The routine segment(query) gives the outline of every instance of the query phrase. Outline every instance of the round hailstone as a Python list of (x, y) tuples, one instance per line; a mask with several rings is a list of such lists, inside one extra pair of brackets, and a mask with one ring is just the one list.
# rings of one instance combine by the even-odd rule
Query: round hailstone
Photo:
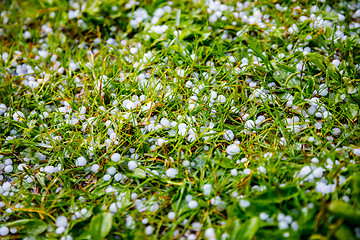
[(115, 167), (111, 167), (107, 169), (107, 173), (110, 175), (114, 175), (116, 172), (117, 171)]
[(244, 169), (243, 173), (246, 175), (249, 175), (251, 172), (251, 170), (247, 168), (248, 169)]
[(11, 173), (13, 170), (13, 166), (11, 165), (7, 165), (4, 169), (5, 172), (7, 173)]
[(262, 213), (261, 212), (259, 216), (260, 220), (266, 221), (264, 220), (266, 220), (270, 217), (269, 216), (267, 213), (263, 212)]
[(203, 192), (205, 196), (209, 196), (211, 193), (212, 189), (212, 185), (210, 184), (205, 184), (203, 187)]
[(13, 119), (18, 122), (24, 121), (22, 120), (26, 117), (25, 116), (21, 111), (16, 111), (13, 115)]
[(111, 175), (107, 174), (106, 173), (103, 177), (104, 181), (106, 181), (106, 182), (111, 180)]
[(236, 169), (232, 169), (231, 172), (232, 177), (233, 176), (237, 176), (238, 174), (237, 170)]
[(360, 149), (356, 148), (353, 149), (353, 154), (359, 156), (360, 154)]
[(194, 209), (198, 207), (198, 205), (197, 201), (193, 200), (191, 200), (188, 204), (188, 205), (190, 209)]
[(87, 160), (82, 156), (78, 158), (77, 157), (76, 164), (75, 162), (76, 166), (80, 167), (78, 166), (85, 166), (87, 164)]
[(5, 236), (9, 234), (9, 230), (8, 227), (4, 226), (0, 228), (0, 236)]
[(94, 164), (93, 166), (92, 164), (91, 171), (93, 172), (97, 172), (99, 170), (100, 166), (98, 164)]
[(121, 156), (119, 153), (115, 153), (111, 156), (111, 160), (115, 162), (118, 162), (120, 160)]
[(178, 171), (174, 168), (168, 168), (170, 169), (166, 170), (166, 176), (171, 178), (175, 178), (178, 173)]
[(245, 128), (249, 130), (255, 129), (256, 127), (255, 122), (252, 120), (247, 120), (245, 123)]
[(207, 239), (210, 240), (216, 240), (216, 236), (215, 232), (213, 228), (208, 228), (205, 232), (205, 234), (204, 234)]
[(224, 134), (223, 133), (223, 138), (228, 141), (233, 140), (234, 139), (234, 135), (233, 131), (229, 130), (226, 130)]
[(117, 213), (117, 204), (116, 203), (112, 203), (109, 208), (109, 211), (114, 214)]
[(58, 218), (57, 216), (56, 222), (56, 226), (59, 227), (66, 227), (68, 223), (67, 218), (64, 216), (59, 216)]
[(227, 154), (231, 155), (235, 155), (239, 153), (240, 151), (240, 150), (239, 146), (235, 144), (232, 144), (228, 146), (226, 150)]
[(2, 189), (5, 191), (10, 191), (11, 187), (11, 183), (7, 182), (6, 182), (2, 185)]
[(154, 229), (152, 226), (148, 226), (145, 228), (145, 232), (147, 235), (151, 235), (153, 233)]
[(165, 140), (161, 138), (160, 138), (156, 140), (156, 145), (161, 146), (165, 143)]
[(175, 212), (169, 212), (168, 215), (167, 215), (170, 220), (173, 220), (175, 217)]
[(134, 161), (130, 161), (129, 160), (128, 165), (129, 170), (133, 170), (137, 168), (138, 166), (138, 164)]
[(250, 202), (247, 200), (241, 199), (239, 203), (242, 208), (246, 208), (250, 206)]
[(63, 227), (58, 227), (55, 232), (57, 233), (55, 234), (62, 234), (65, 230), (65, 228)]

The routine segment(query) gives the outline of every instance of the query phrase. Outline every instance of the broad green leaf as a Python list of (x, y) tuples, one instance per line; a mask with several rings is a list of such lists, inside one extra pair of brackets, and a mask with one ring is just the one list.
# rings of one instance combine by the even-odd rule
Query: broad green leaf
[(214, 161), (218, 164), (223, 168), (234, 168), (234, 164), (232, 160), (226, 157), (216, 157), (215, 156)]
[(131, 175), (132, 177), (141, 178), (145, 178), (146, 176), (146, 175), (145, 171), (139, 168), (135, 168), (137, 169), (134, 169), (132, 174)]
[(360, 225), (360, 210), (356, 209), (352, 206), (342, 201), (334, 201), (330, 203), (329, 207), (329, 211), (336, 216), (341, 217), (350, 222), (355, 224)]
[(343, 224), (336, 230), (335, 235), (335, 237), (340, 240), (346, 239), (347, 240), (353, 240), (355, 239), (353, 235), (351, 229), (350, 231), (349, 227)]
[(3, 226), (14, 227), (18, 227), (18, 232), (23, 234), (29, 237), (36, 237), (42, 233), (47, 229), (47, 224), (44, 222), (38, 219), (20, 219), (22, 220), (18, 220), (8, 223), (1, 225)]
[(105, 238), (109, 233), (112, 227), (112, 214), (108, 212), (106, 212), (99, 215), (94, 216), (91, 220), (90, 224), (90, 228), (92, 239), (96, 240), (100, 240)]
[(296, 197), (299, 193), (297, 186), (293, 184), (289, 184), (289, 185), (279, 188), (281, 187), (272, 187), (265, 190), (261, 192), (252, 199), (251, 201), (256, 203), (263, 204), (276, 203), (280, 203), (286, 200), (292, 199), (292, 198)]

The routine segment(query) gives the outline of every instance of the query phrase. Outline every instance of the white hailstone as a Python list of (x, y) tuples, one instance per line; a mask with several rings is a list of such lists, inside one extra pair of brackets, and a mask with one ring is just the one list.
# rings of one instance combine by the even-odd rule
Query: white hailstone
[(137, 168), (138, 166), (137, 162), (135, 161), (130, 161), (129, 160), (128, 165), (129, 170), (133, 170)]
[(9, 234), (9, 230), (8, 227), (4, 226), (0, 228), (0, 236), (5, 236)]
[(45, 172), (49, 174), (54, 173), (55, 169), (53, 166), (46, 166), (44, 169)]
[(178, 173), (178, 170), (174, 168), (170, 168), (166, 170), (166, 176), (171, 178), (175, 178)]
[(123, 179), (123, 175), (120, 173), (116, 173), (114, 177), (115, 181), (121, 181)]
[(233, 131), (229, 130), (226, 130), (224, 134), (223, 133), (223, 138), (228, 141), (230, 141), (234, 139), (234, 135)]
[(270, 217), (269, 216), (267, 213), (263, 212), (262, 213), (261, 212), (259, 216), (260, 220), (266, 221), (264, 220), (266, 220)]
[(111, 156), (111, 160), (115, 162), (118, 162), (120, 160), (121, 156), (119, 153), (115, 153)]
[(323, 174), (323, 172), (326, 170), (324, 168), (320, 167), (316, 168), (313, 172), (313, 176), (316, 178), (321, 178)]
[(31, 38), (31, 33), (28, 31), (27, 31), (23, 33), (24, 38), (27, 39)]
[(104, 181), (106, 181), (106, 182), (111, 180), (111, 175), (107, 174), (106, 173), (103, 177)]
[(252, 120), (247, 120), (245, 123), (245, 128), (249, 130), (255, 129), (256, 127), (255, 122)]
[(162, 118), (160, 122), (160, 124), (164, 127), (171, 127), (171, 123), (168, 119), (164, 118)]
[(107, 173), (110, 175), (114, 175), (116, 172), (117, 171), (115, 167), (111, 167), (107, 169)]
[(87, 164), (87, 160), (82, 156), (78, 158), (77, 157), (76, 164), (75, 162), (76, 166), (80, 167), (78, 166), (85, 166)]
[(289, 216), (285, 216), (285, 221), (289, 224), (293, 223), (292, 222), (292, 217), (288, 215)]
[(197, 201), (193, 200), (191, 200), (188, 204), (188, 205), (190, 209), (194, 209), (198, 207), (198, 205)]
[(188, 234), (187, 240), (196, 240), (197, 238), (195, 234), (190, 234), (189, 236)]
[(144, 218), (142, 221), (143, 224), (147, 224), (148, 222), (148, 218)]
[(356, 148), (354, 148), (352, 152), (354, 153), (352, 154), (359, 156), (360, 154), (360, 149)]
[(193, 196), (191, 195), (187, 195), (185, 198), (186, 201), (189, 202), (193, 199)]
[(92, 172), (96, 172), (99, 170), (100, 166), (97, 164), (95, 164), (91, 166), (91, 170)]
[(337, 67), (339, 67), (341, 63), (338, 59), (336, 59), (331, 62)]
[(230, 155), (235, 155), (239, 153), (240, 151), (240, 150), (239, 146), (235, 144), (232, 144), (228, 146), (226, 150), (226, 153)]
[(117, 213), (117, 204), (116, 203), (112, 203), (109, 207), (109, 211), (114, 214)]
[(7, 173), (11, 173), (13, 170), (13, 166), (11, 165), (7, 165), (4, 169), (5, 172)]
[(237, 176), (238, 174), (237, 170), (236, 169), (232, 169), (231, 172), (232, 177), (233, 176)]
[(69, 67), (71, 71), (75, 71), (76, 69), (76, 64), (72, 62), (70, 64), (69, 62)]
[(173, 220), (175, 217), (175, 212), (169, 212), (167, 216), (170, 220)]
[(212, 189), (212, 185), (210, 184), (205, 184), (203, 187), (203, 192), (205, 196), (209, 196), (211, 193)]
[(319, 95), (324, 96), (326, 96), (328, 93), (328, 88), (326, 84), (320, 84), (319, 89), (319, 93), (318, 91)]
[(311, 167), (309, 166), (304, 166), (300, 171), (298, 176), (301, 178), (308, 176), (312, 171)]
[(218, 98), (218, 102), (223, 103), (227, 102), (226, 101), (226, 97), (224, 95), (220, 95)]
[(61, 216), (57, 217), (57, 218), (55, 223), (57, 227), (66, 227), (68, 223), (67, 218), (64, 216)]
[(130, 48), (130, 53), (134, 55), (135, 54), (138, 52), (138, 48), (134, 47), (132, 48)]
[(22, 120), (26, 117), (25, 116), (21, 111), (16, 111), (13, 115), (13, 119), (18, 122), (24, 121)]
[(0, 115), (4, 114), (7, 110), (7, 108), (5, 104), (0, 104)]
[(12, 165), (12, 160), (9, 158), (5, 160), (4, 163), (6, 165)]
[(319, 130), (320, 129), (322, 128), (322, 122), (316, 122), (314, 125), (315, 128)]
[(191, 163), (187, 160), (184, 160), (182, 164), (183, 164), (184, 167), (188, 167), (190, 164)]
[(156, 145), (161, 146), (166, 142), (164, 139), (160, 138), (156, 140)]
[(213, 228), (210, 228), (206, 229), (206, 230), (204, 234), (205, 238), (207, 238), (209, 240), (216, 240), (216, 236), (215, 232)]
[(298, 231), (299, 227), (298, 223), (295, 221), (291, 223), (291, 227), (294, 231)]
[(150, 225), (145, 228), (145, 232), (147, 235), (151, 235), (153, 233), (154, 229), (155, 228)]
[(58, 227), (55, 232), (57, 233), (55, 234), (62, 234), (65, 230), (65, 228), (63, 227)]
[(251, 173), (251, 169), (247, 169), (249, 168), (245, 169), (244, 169), (243, 173), (246, 175), (249, 175)]
[(11, 183), (7, 182), (6, 182), (2, 185), (2, 189), (5, 191), (10, 191), (11, 187)]
[(250, 202), (249, 201), (244, 199), (240, 199), (239, 203), (242, 208), (246, 208), (250, 206)]
[(256, 169), (261, 173), (266, 173), (266, 168), (262, 166), (260, 166)]
[(289, 228), (289, 224), (285, 221), (280, 221), (279, 224), (279, 229), (285, 229)]

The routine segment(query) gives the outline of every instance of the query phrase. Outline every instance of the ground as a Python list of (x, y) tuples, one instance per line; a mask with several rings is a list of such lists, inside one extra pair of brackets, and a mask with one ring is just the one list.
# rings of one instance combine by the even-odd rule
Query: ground
[(0, 239), (340, 239), (360, 239), (359, 109), (360, 97), (360, 1), (289, 1), (261, 0), (257, 2), (223, 1), (156, 1), (92, 0), (84, 1), (45, 0), (2, 1), (0, 8)]

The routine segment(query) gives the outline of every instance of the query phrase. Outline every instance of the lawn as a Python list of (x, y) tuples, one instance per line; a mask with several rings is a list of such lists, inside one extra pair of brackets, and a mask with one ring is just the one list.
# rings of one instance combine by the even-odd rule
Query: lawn
[(0, 7), (0, 239), (172, 239), (193, 240), (282, 239), (345, 240), (360, 239), (360, 143), (359, 116), (360, 94), (360, 1), (301, 0), (293, 1), (261, 0), (254, 2), (200, 0), (188, 1), (82, 0), (78, 1), (52, 0), (2, 0)]

